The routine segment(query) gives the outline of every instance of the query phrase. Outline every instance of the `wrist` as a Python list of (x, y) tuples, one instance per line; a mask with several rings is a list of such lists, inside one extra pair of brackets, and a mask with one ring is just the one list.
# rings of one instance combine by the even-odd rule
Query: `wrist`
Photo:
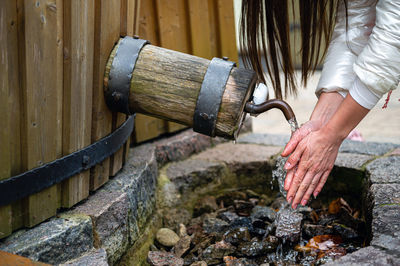
[(332, 117), (335, 113), (344, 99), (343, 98), (339, 93), (335, 92), (322, 92), (318, 100), (317, 104), (310, 118), (311, 121), (315, 121), (319, 123), (323, 126), (328, 123), (328, 122)]

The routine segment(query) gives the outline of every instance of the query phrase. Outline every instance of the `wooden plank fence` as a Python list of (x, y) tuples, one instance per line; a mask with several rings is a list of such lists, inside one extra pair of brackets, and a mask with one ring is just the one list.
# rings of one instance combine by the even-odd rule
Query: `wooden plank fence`
[[(121, 36), (136, 34), (156, 45), (208, 58), (227, 56), (233, 61), (238, 61), (236, 48), (232, 0), (63, 0), (1, 0), (0, 5), (0, 129), (0, 181), (37, 167), (85, 147), (111, 133), (125, 121), (126, 116), (109, 111), (105, 103), (103, 93), (103, 78), (106, 61), (113, 47)], [(31, 227), (55, 215), (60, 207), (68, 208), (88, 197), (90, 191), (98, 189), (120, 170), (128, 155), (129, 141), (118, 152), (98, 165), (59, 184), (7, 206), (0, 206), (0, 239), (23, 227)], [(183, 126), (142, 115), (137, 115), (132, 141), (136, 143), (154, 138), (164, 133), (179, 130)]]

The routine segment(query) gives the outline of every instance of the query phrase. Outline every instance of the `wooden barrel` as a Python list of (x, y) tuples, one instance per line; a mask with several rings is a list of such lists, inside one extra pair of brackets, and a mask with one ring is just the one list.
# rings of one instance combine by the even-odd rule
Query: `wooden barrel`
[[(202, 85), (211, 61), (203, 58), (155, 46), (149, 44), (142, 47), (131, 75), (129, 99), (129, 109), (131, 113), (141, 113), (193, 127), (195, 111)], [(224, 88), (215, 126), (215, 135), (231, 139), (235, 139), (244, 115), (244, 108), (253, 92), (256, 80), (256, 75), (254, 71), (233, 67), (230, 71)], [(110, 72), (114, 63), (115, 57), (123, 39), (115, 46), (109, 58), (106, 68), (104, 82), (105, 94), (110, 96), (113, 92), (109, 85)]]

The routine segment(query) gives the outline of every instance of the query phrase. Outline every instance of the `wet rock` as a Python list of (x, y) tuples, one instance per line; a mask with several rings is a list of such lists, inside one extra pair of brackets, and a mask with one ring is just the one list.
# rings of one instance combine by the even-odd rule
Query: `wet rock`
[(162, 245), (166, 247), (172, 247), (176, 245), (180, 239), (178, 235), (175, 232), (168, 228), (162, 228), (158, 230), (156, 234), (156, 240)]
[(250, 228), (249, 229), (253, 227), (252, 224), (251, 219), (247, 217), (240, 217), (236, 219), (230, 224), (231, 228), (244, 227)]
[(148, 254), (147, 261), (150, 265), (155, 266), (163, 266), (168, 265), (181, 266), (184, 264), (184, 260), (181, 258), (176, 257), (174, 254), (166, 252), (158, 251), (150, 251)]
[(207, 266), (207, 263), (204, 261), (199, 261), (195, 262), (189, 265), (192, 266)]
[(318, 235), (329, 235), (334, 233), (334, 229), (330, 226), (317, 225), (313, 224), (304, 224), (303, 227), (303, 231), (304, 235), (308, 238), (311, 238)]
[(283, 197), (279, 197), (275, 199), (271, 205), (271, 208), (275, 210), (279, 210), (284, 208), (288, 206), (289, 206), (289, 205), (285, 198)]
[(234, 206), (236, 211), (238, 215), (243, 216), (250, 216), (250, 214), (254, 206), (251, 202), (247, 201), (239, 200), (235, 200), (234, 202)]
[(332, 214), (328, 214), (326, 215), (322, 215), (318, 218), (321, 218), (318, 220), (318, 224), (320, 225), (327, 226), (325, 225), (329, 225), (331, 224), (337, 220), (337, 216)]
[(253, 220), (258, 219), (264, 221), (272, 222), (274, 221), (276, 217), (276, 213), (272, 208), (264, 206), (256, 206), (252, 209), (251, 218)]
[(256, 228), (265, 229), (267, 227), (269, 223), (258, 219), (252, 219), (252, 224), (254, 228)]
[(274, 196), (263, 194), (260, 196), (260, 200), (258, 204), (258, 205), (263, 206), (268, 206), (272, 204), (276, 197)]
[(352, 228), (342, 224), (334, 223), (332, 226), (334, 230), (335, 233), (339, 235), (344, 239), (348, 239), (350, 240), (359, 238), (360, 236), (357, 231)]
[(228, 243), (224, 241), (221, 241), (211, 245), (204, 250), (201, 255), (201, 258), (209, 264), (216, 264), (222, 262), (223, 257), (233, 254), (235, 250), (235, 247), (229, 243)]
[(198, 201), (193, 211), (193, 216), (196, 217), (200, 216), (205, 213), (208, 213), (216, 211), (218, 208), (217, 201), (216, 203), (216, 198), (212, 196), (205, 196)]
[(208, 218), (204, 220), (203, 225), (204, 232), (209, 233), (207, 234), (214, 233), (221, 234), (225, 232), (228, 229), (229, 225), (226, 221), (216, 218)]
[(240, 227), (231, 230), (225, 233), (224, 238), (225, 241), (234, 245), (238, 245), (243, 242), (247, 242), (251, 240), (251, 237), (249, 231), (247, 227)]
[(303, 217), (303, 215), (292, 210), (293, 209), (286, 208), (279, 211), (275, 222), (276, 224), (276, 237), (280, 238), (286, 241), (295, 242), (299, 241), (301, 230), (301, 224)]
[(185, 252), (189, 250), (191, 242), (191, 237), (189, 236), (185, 236), (181, 238), (174, 247), (174, 254), (178, 257), (182, 257), (182, 256)]
[(257, 239), (255, 239), (250, 242), (245, 242), (240, 244), (238, 248), (237, 253), (242, 256), (253, 257), (259, 256), (264, 254), (270, 252), (274, 251), (276, 247), (275, 243), (271, 243), (267, 241), (260, 241)]
[(239, 217), (235, 212), (227, 211), (225, 212), (219, 213), (217, 217), (229, 223), (230, 223)]

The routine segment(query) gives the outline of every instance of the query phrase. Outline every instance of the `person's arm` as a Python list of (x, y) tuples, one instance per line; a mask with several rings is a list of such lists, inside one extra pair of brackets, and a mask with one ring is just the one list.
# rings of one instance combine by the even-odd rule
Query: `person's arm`
[(290, 169), (298, 164), (298, 168), (295, 174), (287, 195), (287, 199), (295, 209), (299, 203), (305, 206), (313, 192), (315, 197), (319, 194), (333, 166), (340, 146), (342, 142), (348, 135), (367, 114), (369, 110), (359, 104), (348, 94), (328, 123), (319, 130), (312, 132), (299, 143), (296, 149), (288, 159), (285, 169)]
[[(343, 2), (341, 2), (338, 11), (335, 26), (330, 44), (328, 49), (320, 79), (316, 89), (316, 94), (319, 99), (317, 104), (311, 116), (310, 121), (304, 124), (291, 138), (282, 154), (285, 157), (294, 151), (298, 143), (311, 132), (320, 129), (322, 125), (326, 123), (336, 110), (352, 86), (356, 76), (353, 70), (353, 65), (358, 55), (367, 44), (375, 21), (375, 10), (376, 0), (355, 0), (347, 2), (347, 13)], [(293, 175), (293, 171), (289, 171), (285, 180), (286, 188), (290, 185)], [(343, 97), (339, 98), (339, 94)]]
[[(281, 155), (284, 157), (286, 157), (292, 153), (295, 149), (299, 142), (305, 137), (312, 132), (318, 130), (328, 122), (334, 114), (344, 99), (339, 93), (335, 92), (323, 92), (320, 96), (310, 118), (310, 120), (303, 125), (294, 133)], [(285, 180), (284, 187), (285, 190), (288, 190), (292, 181), (295, 170), (295, 168), (291, 168), (287, 173)]]

